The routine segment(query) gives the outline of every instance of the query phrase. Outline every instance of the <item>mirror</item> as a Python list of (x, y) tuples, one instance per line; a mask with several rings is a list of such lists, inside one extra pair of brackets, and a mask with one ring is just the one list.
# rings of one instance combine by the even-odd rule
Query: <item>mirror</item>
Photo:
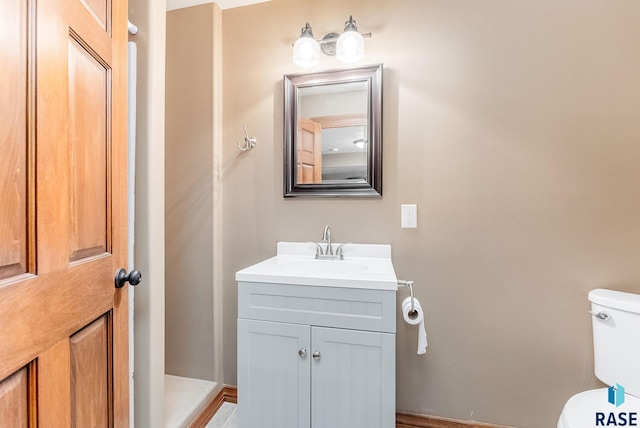
[(382, 197), (382, 64), (357, 68), (284, 76), (284, 197), (308, 196), (323, 197)]

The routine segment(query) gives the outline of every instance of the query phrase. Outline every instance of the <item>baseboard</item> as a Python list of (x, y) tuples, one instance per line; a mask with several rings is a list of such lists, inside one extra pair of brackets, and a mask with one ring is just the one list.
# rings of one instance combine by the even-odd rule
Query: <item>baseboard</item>
[(224, 393), (223, 401), (227, 402), (237, 404), (237, 387), (228, 385), (225, 385), (223, 393)]
[[(505, 426), (488, 424), (471, 421), (464, 421), (403, 412), (396, 412), (396, 428), (511, 428)], [(210, 401), (189, 426), (189, 428), (205, 428), (208, 423), (219, 409), (224, 402), (237, 403), (237, 387), (228, 385), (217, 387), (218, 390)]]
[(495, 425), (470, 421), (466, 421), (423, 415), (404, 412), (396, 412), (396, 428), (510, 428), (502, 425)]
[(202, 410), (188, 426), (190, 428), (205, 428), (208, 423), (220, 408), (224, 402), (237, 403), (237, 388), (233, 386), (225, 385), (217, 387), (211, 395), (211, 398)]

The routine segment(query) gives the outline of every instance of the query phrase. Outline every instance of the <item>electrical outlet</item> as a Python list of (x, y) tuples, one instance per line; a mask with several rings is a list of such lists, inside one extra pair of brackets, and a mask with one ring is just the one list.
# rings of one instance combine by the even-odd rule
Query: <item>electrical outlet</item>
[(417, 204), (401, 204), (401, 228), (417, 228)]

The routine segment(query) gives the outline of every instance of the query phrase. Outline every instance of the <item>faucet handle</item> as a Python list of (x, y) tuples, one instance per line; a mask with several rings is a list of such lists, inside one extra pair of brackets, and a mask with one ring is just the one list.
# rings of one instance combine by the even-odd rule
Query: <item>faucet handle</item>
[(351, 243), (341, 243), (337, 248), (335, 254), (341, 258), (342, 260), (343, 256), (343, 247), (346, 245), (351, 245)]
[(315, 242), (309, 241), (307, 242), (310, 243), (315, 244), (316, 248), (316, 254), (315, 252), (316, 257), (322, 255), (323, 255), (323, 251), (321, 245)]

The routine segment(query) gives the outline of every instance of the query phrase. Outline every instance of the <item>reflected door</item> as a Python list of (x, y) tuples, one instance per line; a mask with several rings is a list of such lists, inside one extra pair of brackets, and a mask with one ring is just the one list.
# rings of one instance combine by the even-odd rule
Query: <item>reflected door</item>
[(298, 135), (297, 156), (297, 184), (309, 184), (322, 182), (322, 162), (321, 125), (318, 123), (308, 119), (298, 119)]
[(0, 19), (0, 64), (0, 211), (0, 427), (60, 426), (97, 427), (128, 426), (128, 364), (127, 287), (115, 289), (113, 276), (118, 267), (126, 265), (126, 0), (2, 0)]

